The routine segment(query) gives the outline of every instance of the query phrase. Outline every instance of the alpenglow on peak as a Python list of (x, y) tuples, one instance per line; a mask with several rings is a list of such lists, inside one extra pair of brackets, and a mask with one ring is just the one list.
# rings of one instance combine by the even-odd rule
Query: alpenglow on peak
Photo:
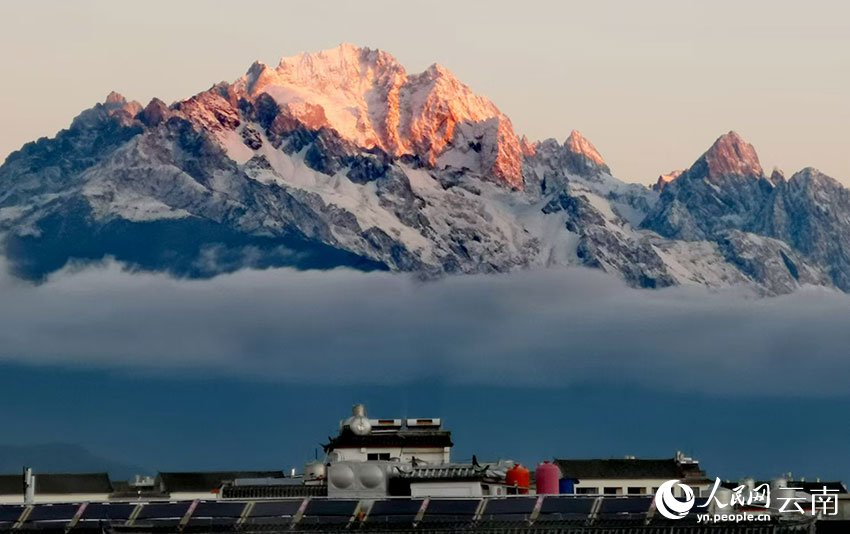
[(604, 159), (591, 142), (587, 139), (577, 130), (573, 130), (569, 136), (565, 141), (565, 145), (571, 152), (583, 155), (598, 165), (604, 165)]
[(265, 93), (296, 120), (314, 127), (326, 126), (334, 129), (345, 139), (364, 147), (377, 147), (393, 155), (414, 154), (434, 165), (440, 158), (445, 164), (462, 165), (474, 171), (492, 175), (517, 188), (522, 188), (521, 155), (519, 141), (508, 118), (486, 97), (474, 93), (443, 66), (435, 64), (419, 74), (408, 74), (403, 66), (389, 53), (344, 43), (330, 49), (282, 58), (275, 69), (257, 61), (233, 86), (237, 94), (254, 99)]
[(489, 274), (527, 268), (585, 266), (613, 273), (635, 287), (656, 288), (679, 284), (751, 288), (762, 294), (781, 294), (815, 284), (850, 291), (850, 222), (850, 193), (836, 181), (809, 168), (786, 179), (777, 172), (766, 178), (753, 148), (734, 132), (725, 133), (685, 171), (662, 176), (654, 189), (616, 179), (593, 144), (574, 130), (565, 141), (517, 139), (508, 120), (490, 101), (472, 91), (438, 63), (417, 74), (409, 74), (389, 53), (345, 44), (332, 49), (283, 58), (275, 67), (258, 62), (233, 83), (223, 82), (169, 105), (155, 98), (144, 106), (114, 93), (77, 116), (67, 130), (23, 146), (0, 165), (0, 232), (5, 236), (0, 250), (15, 275), (40, 281), (69, 263), (113, 258), (134, 268), (202, 278), (245, 268), (351, 269), (416, 273), (427, 278), (449, 274)]
[(731, 131), (719, 137), (703, 156), (707, 164), (709, 177), (713, 178), (725, 175), (733, 175), (759, 177), (763, 176), (763, 171), (757, 154), (753, 146), (746, 142), (736, 131)]

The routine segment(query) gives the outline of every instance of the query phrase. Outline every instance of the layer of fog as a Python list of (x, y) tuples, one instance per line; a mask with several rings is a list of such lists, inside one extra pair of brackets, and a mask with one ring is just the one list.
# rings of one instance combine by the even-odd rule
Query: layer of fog
[(631, 289), (602, 273), (580, 269), (524, 272), (507, 275), (451, 277), (423, 284), (407, 276), (346, 271), (300, 272), (290, 270), (246, 271), (202, 281), (176, 280), (163, 275), (127, 273), (114, 263), (77, 271), (63, 271), (38, 287), (3, 275), (0, 279), (0, 360), (32, 364), (77, 365), (190, 375), (221, 373), (255, 379), (317, 383), (350, 383), (433, 380), (455, 383), (533, 384), (550, 385), (603, 381), (696, 392), (741, 393), (844, 394), (850, 370), (847, 348), (850, 344), (850, 296), (813, 289), (778, 298), (755, 299), (687, 287), (656, 291)]

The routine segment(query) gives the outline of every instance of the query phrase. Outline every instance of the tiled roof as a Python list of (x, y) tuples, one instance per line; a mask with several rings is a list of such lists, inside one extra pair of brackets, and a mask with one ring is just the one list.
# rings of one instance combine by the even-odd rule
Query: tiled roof
[[(77, 473), (73, 474), (35, 473), (35, 488), (36, 494), (55, 494), (59, 495), (74, 494), (107, 494), (113, 491), (109, 476), (105, 473)], [(14, 475), (0, 475), (0, 495), (23, 495), (23, 474)]]
[(673, 459), (621, 459), (556, 459), (555, 462), (560, 469), (562, 478), (577, 479), (665, 479), (704, 478), (704, 473), (699, 470), (698, 464), (682, 464)]
[(493, 469), (486, 466), (482, 467), (477, 467), (470, 464), (450, 464), (446, 465), (424, 466), (415, 467), (410, 469), (399, 469), (399, 473), (402, 478), (414, 480), (444, 480), (449, 479), (456, 480), (463, 479), (468, 480), (472, 479), (476, 480), (487, 479), (502, 479), (506, 476), (504, 469)]
[(211, 492), (220, 488), (223, 483), (243, 478), (282, 478), (286, 475), (281, 471), (210, 471), (206, 472), (162, 472), (157, 475), (157, 486), (163, 491), (171, 493), (178, 492)]
[[(847, 493), (847, 489), (843, 482), (837, 481), (801, 481), (787, 480), (786, 485), (790, 488), (798, 488), (802, 491), (809, 493), (816, 491), (822, 491), (825, 486), (830, 493)], [(734, 489), (742, 484), (739, 482), (723, 482), (720, 486), (730, 489)], [(770, 481), (755, 481), (755, 487), (765, 484), (770, 485)]]
[(327, 496), (327, 486), (323, 485), (314, 485), (292, 484), (290, 485), (250, 485), (244, 486), (226, 485), (222, 490), (222, 498), (231, 499), (260, 499), (281, 498)]
[(404, 430), (396, 432), (375, 432), (365, 435), (356, 435), (348, 429), (344, 429), (342, 433), (336, 437), (330, 439), (329, 443), (324, 446), (325, 452), (338, 448), (381, 447), (436, 447), (440, 448), (453, 446), (450, 430)]

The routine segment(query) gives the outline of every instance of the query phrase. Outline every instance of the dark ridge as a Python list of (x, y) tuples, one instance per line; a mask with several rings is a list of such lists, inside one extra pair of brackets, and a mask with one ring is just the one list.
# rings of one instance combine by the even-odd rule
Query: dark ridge
[(49, 275), (76, 260), (86, 264), (111, 257), (141, 271), (166, 272), (174, 276), (189, 278), (209, 278), (219, 274), (233, 272), (245, 267), (260, 268), (287, 267), (324, 270), (339, 267), (348, 267), (364, 271), (389, 270), (385, 264), (305, 237), (294, 232), (287, 236), (273, 237), (247, 235), (217, 222), (197, 217), (140, 222), (116, 219), (100, 224), (88, 216), (89, 208), (81, 202), (71, 211), (46, 217), (38, 223), (39, 235), (8, 236), (3, 246), (14, 275), (40, 283)]

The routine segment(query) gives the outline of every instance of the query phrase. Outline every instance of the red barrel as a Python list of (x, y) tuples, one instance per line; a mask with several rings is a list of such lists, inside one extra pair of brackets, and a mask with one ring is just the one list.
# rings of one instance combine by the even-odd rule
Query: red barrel
[(536, 490), (537, 494), (559, 494), (559, 479), (560, 475), (559, 468), (547, 460), (542, 463), (538, 464), (536, 468)]
[(519, 464), (516, 464), (506, 472), (506, 484), (509, 486), (513, 486), (517, 487), (520, 494), (527, 494), (529, 490), (530, 474), (528, 470)]

